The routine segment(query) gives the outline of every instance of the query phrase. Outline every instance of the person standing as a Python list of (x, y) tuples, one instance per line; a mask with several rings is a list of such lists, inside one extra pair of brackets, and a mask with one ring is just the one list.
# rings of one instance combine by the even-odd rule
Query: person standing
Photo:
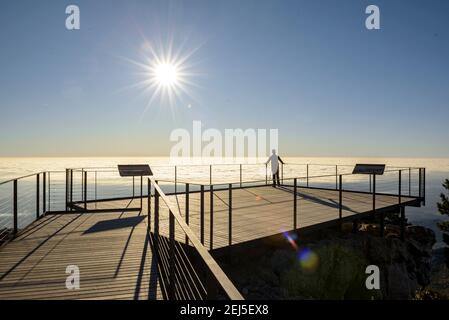
[(279, 187), (280, 186), (279, 167), (279, 162), (283, 164), (285, 164), (284, 163), (280, 157), (276, 154), (276, 150), (274, 148), (272, 151), (272, 155), (270, 156), (266, 162), (266, 166), (271, 160), (271, 169), (273, 178), (272, 179), (273, 183), (273, 187), (276, 187), (276, 183)]

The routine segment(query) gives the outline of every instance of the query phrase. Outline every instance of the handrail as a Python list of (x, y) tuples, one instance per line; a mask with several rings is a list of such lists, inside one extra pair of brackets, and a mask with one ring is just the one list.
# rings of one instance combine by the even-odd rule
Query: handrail
[(38, 175), (39, 174), (41, 174), (47, 171), (41, 171), (43, 172), (34, 173), (27, 175), (16, 178), (11, 179), (4, 181), (0, 182), (0, 185), (2, 185), (13, 182), (16, 180), (19, 180), (27, 178)]
[[(183, 184), (189, 183), (191, 185), (203, 186), (220, 185), (236, 184), (240, 183), (239, 181), (229, 182), (230, 181), (210, 184), (211, 183), (196, 183), (189, 181), (178, 180), (175, 182)], [(305, 176), (290, 177), (284, 178), (282, 179), (285, 180), (292, 180), (297, 179), (299, 180), (304, 179), (308, 179), (325, 178), (330, 177), (335, 178), (336, 174), (329, 174), (327, 175)], [(264, 183), (266, 182), (265, 178), (264, 180), (248, 180), (241, 182), (244, 183)], [(408, 168), (404, 169), (386, 170), (384, 172), (388, 173), (389, 172), (396, 172), (403, 171), (410, 168)], [(170, 180), (166, 180), (158, 179), (158, 181), (162, 182), (166, 182), (173, 183), (176, 181)], [(341, 173), (343, 174), (338, 174), (339, 177), (339, 175), (346, 176), (351, 176), (356, 174), (350, 173)], [(417, 167), (418, 168), (411, 168), (409, 169), (416, 170), (421, 169)]]
[(159, 186), (154, 177), (150, 176), (149, 178), (160, 196), (169, 209), (169, 210), (180, 226), (189, 239), (190, 241), (201, 257), (210, 271), (226, 293), (231, 300), (243, 300), (243, 297), (210, 254), (207, 250), (201, 243), (190, 228), (182, 218), (179, 211), (180, 209), (172, 204)]
[(66, 171), (60, 170), (52, 170), (50, 171), (42, 171), (33, 173), (23, 176), (18, 177), (3, 181), (0, 181), (0, 185), (2, 185), (13, 182), (16, 180), (26, 179), (27, 178), (45, 173), (63, 173)]

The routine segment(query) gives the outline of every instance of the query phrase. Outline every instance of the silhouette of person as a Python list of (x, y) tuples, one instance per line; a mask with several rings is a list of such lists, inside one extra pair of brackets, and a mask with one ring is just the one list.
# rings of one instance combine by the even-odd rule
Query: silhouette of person
[(283, 165), (284, 163), (280, 157), (276, 154), (276, 150), (274, 148), (272, 151), (272, 155), (270, 156), (266, 162), (267, 165), (271, 160), (271, 169), (273, 178), (272, 179), (273, 183), (273, 187), (276, 187), (276, 183), (279, 187), (280, 186), (279, 169), (279, 163), (280, 161)]

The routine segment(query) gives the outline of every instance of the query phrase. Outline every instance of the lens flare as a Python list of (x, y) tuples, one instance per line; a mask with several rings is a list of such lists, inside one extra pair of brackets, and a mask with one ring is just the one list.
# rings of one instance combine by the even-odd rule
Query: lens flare
[(297, 235), (295, 233), (291, 234), (288, 232), (284, 231), (282, 233), (284, 237), (290, 244), (295, 250), (298, 250), (298, 246), (295, 240), (297, 239)]
[(312, 272), (316, 271), (318, 267), (320, 262), (319, 260), (319, 256), (313, 251), (309, 248), (305, 247), (307, 248), (302, 248), (298, 253), (298, 257), (301, 268), (306, 272)]

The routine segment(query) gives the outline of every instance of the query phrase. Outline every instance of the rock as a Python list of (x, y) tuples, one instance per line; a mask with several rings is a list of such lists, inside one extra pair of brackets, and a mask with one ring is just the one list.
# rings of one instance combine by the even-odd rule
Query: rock
[(291, 267), (292, 263), (295, 261), (295, 257), (291, 250), (276, 250), (273, 254), (271, 258), (271, 262), (272, 270), (275, 274), (279, 276), (280, 275), (286, 270)]
[(410, 279), (408, 270), (404, 264), (395, 263), (387, 266), (386, 265), (387, 286), (387, 295), (388, 299), (397, 300), (404, 300), (413, 298), (418, 287), (418, 282), (414, 279)]
[[(255, 299), (414, 299), (416, 290), (430, 283), (432, 271), (432, 247), (435, 242), (435, 235), (432, 230), (418, 226), (407, 226), (405, 230), (405, 241), (399, 240), (401, 227), (390, 224), (385, 225), (385, 238), (379, 237), (379, 224), (362, 223), (360, 227), (361, 232), (354, 234), (350, 232), (343, 233), (335, 232), (330, 232), (324, 237), (309, 238), (308, 242), (301, 242), (318, 255), (318, 265), (311, 269), (309, 264), (306, 269), (298, 259), (296, 251), (290, 247), (283, 249), (276, 247), (264, 247), (259, 256), (255, 255), (243, 255), (235, 267), (238, 272), (232, 272), (240, 278), (235, 281), (245, 297)], [(366, 275), (365, 270), (368, 265), (375, 265), (379, 267), (380, 273), (380, 290), (367, 290), (365, 285)], [(342, 231), (352, 231), (352, 223), (342, 223)]]
[(380, 233), (380, 227), (378, 224), (366, 223), (361, 223), (363, 224), (359, 224), (358, 229), (359, 232), (367, 233), (373, 235), (379, 235)]
[(343, 223), (342, 223), (341, 227), (341, 231), (345, 233), (349, 233), (353, 231), (353, 223), (351, 222), (345, 222)]
[(385, 227), (384, 235), (387, 239), (391, 238), (400, 239), (401, 232), (401, 228), (399, 226), (390, 224), (387, 224)]

